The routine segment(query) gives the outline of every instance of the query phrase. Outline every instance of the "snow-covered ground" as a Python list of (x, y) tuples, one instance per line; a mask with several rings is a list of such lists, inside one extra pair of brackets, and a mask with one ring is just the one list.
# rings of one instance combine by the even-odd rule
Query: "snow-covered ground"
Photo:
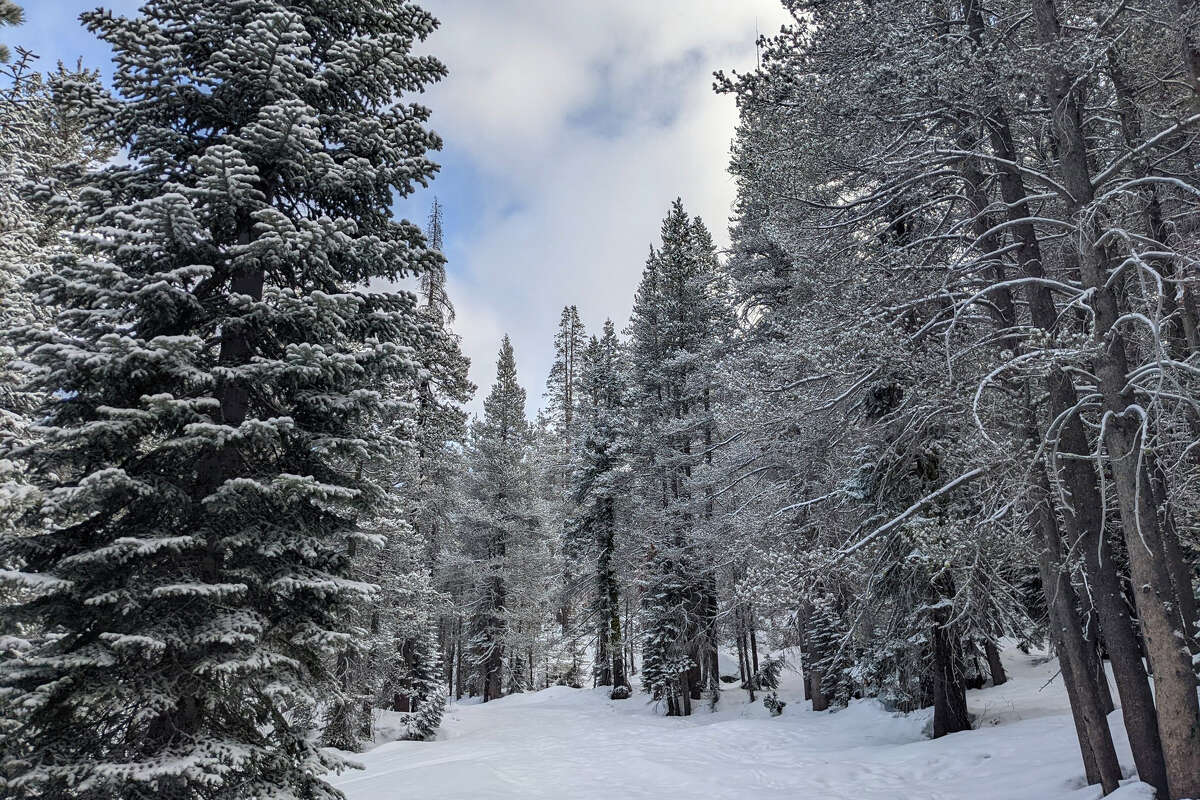
[[(437, 742), (389, 742), (352, 757), (366, 769), (344, 773), (332, 781), (352, 800), (539, 800), (675, 800), (843, 800), (1095, 800), (1099, 788), (1084, 786), (1082, 764), (1056, 663), (1010, 649), (1004, 655), (1011, 680), (1003, 686), (968, 693), (978, 729), (930, 741), (921, 734), (930, 712), (894, 716), (872, 701), (857, 702), (837, 713), (815, 713), (805, 708), (798, 676), (789, 673), (780, 696), (790, 703), (781, 717), (771, 718), (759, 703), (747, 705), (744, 691), (726, 686), (718, 712), (703, 709), (688, 719), (658, 717), (640, 694), (627, 701), (609, 701), (603, 691), (555, 687), (486, 704), (461, 702), (450, 707)], [(1132, 763), (1118, 710), (1110, 719), (1127, 776)], [(1153, 797), (1149, 787), (1132, 782), (1112, 797), (1127, 800)]]

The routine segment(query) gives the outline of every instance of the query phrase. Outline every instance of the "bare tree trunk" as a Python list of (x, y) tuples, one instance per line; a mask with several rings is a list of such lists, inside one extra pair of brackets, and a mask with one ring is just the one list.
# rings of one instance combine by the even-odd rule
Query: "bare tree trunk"
[[(1122, 595), (1122, 583), (1103, 530), (1104, 522), (1100, 515), (1101, 502), (1095, 471), (1087, 459), (1092, 447), (1077, 415), (1070, 411), (1077, 405), (1076, 390), (1069, 376), (1060, 369), (1053, 369), (1046, 379), (1051, 418), (1066, 417), (1057, 435), (1058, 450), (1067, 456), (1057, 467), (1071, 500), (1062, 509), (1073, 549), (1084, 554), (1084, 565), (1093, 604), (1098, 613), (1122, 704), (1122, 712), (1141, 779), (1166, 794), (1166, 777), (1154, 703), (1134, 626)], [(996, 165), (1001, 193), (1016, 242), (1015, 255), (1026, 278), (1044, 279), (1045, 275), (1038, 236), (1027, 210), (1029, 200), (1018, 165), (1019, 157), (1005, 112), (995, 107), (985, 121), (993, 153), (1002, 160)], [(1059, 316), (1048, 287), (1030, 282), (1024, 289), (1033, 324), (1051, 333), (1059, 328)], [(984, 20), (976, 1), (966, 0), (966, 13), (972, 37), (978, 46), (983, 46)]]
[(749, 632), (750, 645), (752, 657), (753, 671), (756, 675), (759, 669), (759, 663), (757, 643), (755, 628), (752, 620), (751, 622)]
[(464, 658), (462, 636), (462, 620), (460, 616), (456, 631), (456, 659), (454, 695), (456, 700), (461, 700), (464, 693)]
[[(1061, 539), (1054, 513), (1046, 497), (1036, 498), (1035, 516), (1044, 544), (1039, 560), (1039, 566), (1050, 618), (1051, 632), (1057, 647), (1065, 686), (1068, 692), (1089, 783), (1100, 783), (1105, 794), (1115, 791), (1121, 778), (1120, 767), (1100, 699), (1096, 694), (1096, 682), (1088, 677), (1086, 664), (1090, 656), (1077, 611), (1077, 597), (1061, 566)], [(1048, 493), (1049, 486), (1043, 483), (1038, 493)]]
[[(1099, 347), (1094, 367), (1107, 416), (1104, 438), (1118, 498), (1141, 625), (1155, 673), (1154, 688), (1170, 798), (1200, 797), (1200, 704), (1197, 700), (1196, 679), (1188, 648), (1179, 646), (1182, 627), (1179, 599), (1163, 555), (1162, 523), (1151, 495), (1152, 479), (1142, 457), (1142, 423), (1128, 412), (1134, 401), (1127, 386), (1126, 336), (1115, 326), (1120, 315), (1116, 298), (1108, 282), (1108, 256), (1098, 244), (1099, 226), (1092, 212), (1093, 191), (1080, 100), (1074, 78), (1059, 66), (1050, 66), (1045, 80), (1060, 150), (1059, 169), (1070, 197), (1067, 210), (1080, 221), (1079, 251), (1082, 282), (1091, 292), (1090, 306), (1094, 316), (1094, 336)], [(1039, 40), (1044, 46), (1055, 47), (1062, 37), (1055, 0), (1031, 0)]]
[(1101, 703), (1101, 707), (1106, 715), (1113, 712), (1115, 708), (1103, 660), (1097, 652), (1090, 661), (1091, 667), (1091, 673), (1097, 685), (1097, 693)]
[(995, 643), (990, 638), (984, 640), (984, 646), (985, 656), (988, 663), (989, 672), (993, 686), (1000, 686), (1007, 682), (1007, 677), (1000, 658), (1000, 654)]
[(453, 700), (457, 667), (457, 640), (455, 634), (454, 621), (447, 616), (444, 620), (445, 636), (445, 646), (442, 651), (443, 655), (444, 675), (446, 683), (446, 693), (448, 700)]
[(736, 636), (736, 645), (738, 658), (739, 674), (740, 684), (745, 688), (748, 676), (746, 668), (746, 660), (745, 639), (743, 631), (739, 630)]
[(685, 674), (686, 693), (690, 700), (701, 700), (703, 684), (702, 665), (705, 659), (699, 647), (693, 647), (690, 654), (692, 665)]
[(601, 617), (597, 638), (595, 654), (595, 667), (593, 671), (593, 686), (613, 686), (612, 667), (609, 650), (610, 639), (609, 632), (609, 620), (606, 614)]
[(1104, 666), (1103, 653), (1104, 648), (1100, 633), (1096, 611), (1094, 606), (1085, 610), (1084, 631), (1084, 639), (1088, 649), (1089, 658), (1086, 663), (1088, 668), (1088, 674), (1095, 683), (1097, 693), (1102, 709), (1106, 715), (1112, 712), (1115, 708)]
[(807, 630), (808, 618), (810, 611), (810, 606), (806, 603), (801, 606), (797, 616), (797, 622), (802, 664), (801, 669), (802, 681), (804, 689), (804, 700), (809, 701), (813, 700), (811, 678), (813, 657), (809, 645)]
[(811, 667), (808, 671), (809, 685), (809, 693), (811, 697), (813, 711), (823, 711), (828, 709), (830, 705), (829, 699), (822, 690), (820, 670)]
[[(970, 729), (970, 720), (966, 702), (961, 640), (957, 629), (950, 621), (950, 609), (947, 605), (939, 603), (932, 616), (933, 627), (932, 634), (934, 705), (933, 738)], [(954, 586), (948, 573), (943, 572), (934, 579), (934, 587), (939, 599), (948, 599), (954, 596)]]
[(637, 674), (635, 658), (635, 641), (633, 636), (631, 604), (630, 597), (625, 597), (625, 629), (624, 640), (626, 643), (628, 654), (628, 660), (626, 673), (627, 677), (632, 676)]

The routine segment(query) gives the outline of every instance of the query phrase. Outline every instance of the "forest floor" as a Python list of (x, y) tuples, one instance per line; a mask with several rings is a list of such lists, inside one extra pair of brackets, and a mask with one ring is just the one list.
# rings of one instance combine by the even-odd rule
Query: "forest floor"
[[(1003, 686), (968, 692), (976, 729), (930, 741), (923, 733), (931, 713), (890, 714), (874, 701), (857, 701), (841, 711), (816, 713), (806, 708), (798, 674), (787, 673), (779, 696), (789, 703), (782, 716), (771, 718), (759, 702), (748, 704), (745, 692), (727, 685), (715, 713), (703, 708), (690, 718), (663, 718), (638, 694), (626, 701), (610, 701), (603, 690), (557, 687), (482, 704), (465, 700), (450, 706), (436, 742), (387, 742), (351, 757), (366, 769), (346, 772), (332, 780), (351, 800), (676, 800), (1050, 800), (1096, 800), (1101, 792), (1084, 784), (1082, 763), (1056, 661), (1007, 649), (1003, 655), (1011, 680)], [(1133, 773), (1128, 744), (1118, 710), (1109, 718), (1126, 776)], [(1148, 800), (1154, 792), (1146, 785), (1130, 781), (1110, 798)], [(721, 667), (736, 673), (736, 662)]]

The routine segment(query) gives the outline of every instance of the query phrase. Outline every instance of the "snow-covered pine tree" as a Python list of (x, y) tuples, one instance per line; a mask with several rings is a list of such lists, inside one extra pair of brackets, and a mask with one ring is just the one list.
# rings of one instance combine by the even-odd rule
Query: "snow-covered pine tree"
[(574, 504), (570, 497), (571, 459), (576, 436), (575, 416), (587, 336), (576, 305), (563, 307), (554, 338), (554, 357), (546, 382), (544, 415), (548, 437), (543, 475), (549, 483), (556, 501), (552, 510), (561, 535), (562, 573), (559, 578), (558, 617), (565, 652), (562, 657), (571, 665), (563, 680), (570, 685), (578, 685), (581, 681), (579, 665), (582, 660), (582, 646), (576, 621), (575, 596), (578, 592), (578, 575), (582, 572), (566, 526)]
[[(468, 379), (469, 359), (461, 352), (460, 337), (448, 326), (456, 314), (446, 287), (444, 259), (438, 268), (422, 274), (420, 312), (430, 328), (418, 356), (424, 369), (412, 389), (411, 402), (416, 412), (412, 424), (416, 458), (405, 460), (398, 486), (407, 518), (417, 532), (422, 549), (418, 563), (424, 571), (436, 572), (440, 553), (460, 549), (454, 525), (459, 511), (464, 467), (462, 450), (467, 434), (464, 404), (474, 395), (475, 387)], [(461, 659), (462, 635), (451, 638), (443, 634), (453, 629), (449, 622), (458, 620), (455, 606), (459, 587), (446, 585), (440, 576), (433, 580), (439, 591), (428, 594), (420, 605), (431, 618), (437, 630), (436, 649), (423, 639), (428, 631), (416, 628), (406, 646), (414, 655), (427, 654), (425, 661), (410, 660), (414, 673), (428, 670), (428, 657), (439, 658), (450, 672), (451, 693), (456, 662)], [(443, 247), (444, 209), (435, 197), (425, 232), (431, 248), (440, 253)], [(426, 737), (433, 712), (424, 692), (417, 700), (416, 714), (425, 721)], [(413, 678), (423, 686), (424, 678)]]
[(849, 701), (852, 688), (849, 673), (852, 663), (847, 649), (849, 640), (847, 629), (834, 597), (828, 594), (821, 594), (813, 598), (813, 608), (808, 623), (808, 652), (812, 663), (805, 665), (811, 685), (814, 710), (823, 710), (832, 705), (844, 705)]
[(364, 434), (397, 410), (379, 387), (415, 375), (422, 331), (412, 293), (369, 290), (370, 280), (393, 280), (437, 265), (417, 227), (390, 219), (390, 201), (433, 175), (426, 109), (396, 102), (401, 92), (418, 91), (445, 72), (439, 61), (411, 52), (437, 22), (412, 3), (245, 0), (150, 0), (133, 19), (90, 11), (84, 22), (116, 51), (115, 97), (72, 84), (94, 131), (116, 136), (129, 161), (81, 174), (72, 213), (95, 232), (77, 237), (84, 256), (61, 258), (36, 280), (45, 302), (61, 308), (52, 324), (27, 326), (17, 336), (41, 389), (55, 394), (44, 410), (44, 441), (28, 462), (47, 499), (37, 511), (50, 522), (35, 535), (3, 538), (3, 550), (23, 566), (6, 577), (38, 590), (35, 599), (4, 611), (45, 627), (49, 634), (23, 657), (0, 664), (6, 715), (19, 721), (0, 733), (5, 793), (11, 797), (336, 797), (319, 776), (343, 762), (318, 748), (288, 710), (338, 697), (328, 668), (356, 639), (341, 627), (345, 605), (375, 588), (348, 578), (352, 545), (388, 490), (367, 468), (383, 454)]
[(650, 561), (643, 590), (643, 626), (645, 637), (643, 683), (655, 699), (664, 701), (668, 714), (690, 714), (691, 704), (707, 690), (715, 701), (719, 687), (716, 658), (716, 582), (710, 526), (713, 514), (711, 465), (715, 440), (714, 404), (718, 383), (713, 371), (723, 333), (729, 329), (724, 295), (718, 290), (717, 258), (711, 237), (700, 219), (690, 219), (678, 198), (663, 222), (660, 249), (651, 251), (635, 300), (630, 325), (630, 399), (636, 445), (631, 458), (637, 483), (636, 528)]
[(469, 552), (475, 562), (477, 572), (469, 614), (471, 660), (476, 672), (476, 687), (485, 702), (499, 698), (506, 688), (506, 668), (515, 654), (507, 652), (512, 553), (538, 530), (539, 520), (531, 505), (534, 494), (533, 471), (527, 455), (531, 434), (525, 414), (526, 392), (517, 381), (515, 357), (508, 335), (503, 338), (497, 364), (497, 378), (484, 402), (484, 418), (472, 424), (469, 455), (470, 491), (474, 501), (466, 521)]
[[(582, 637), (587, 633), (579, 628), (578, 614), (573, 614), (564, 599), (577, 597), (580, 591), (576, 583), (582, 574), (578, 561), (580, 554), (568, 534), (567, 521), (570, 501), (563, 484), (564, 456), (560, 432), (545, 409), (540, 409), (530, 429), (531, 441), (529, 457), (534, 479), (530, 510), (539, 520), (539, 535), (514, 555), (511, 573), (522, 582), (522, 601), (510, 607), (511, 613), (521, 617), (511, 634), (519, 639), (528, 665), (538, 661), (535, 672), (543, 672), (544, 683), (581, 687), (584, 681)], [(537, 681), (527, 677), (526, 683), (533, 686)], [(572, 622), (564, 628), (564, 618)]]
[[(1153, 109), (1193, 107), (1184, 79), (1168, 83), (1149, 76), (1196, 74), (1179, 5), (1160, 1), (1152, 12), (1115, 3), (864, 3), (858, 0), (791, 5), (795, 23), (763, 48), (762, 70), (735, 82), (743, 117), (733, 166), (739, 181), (738, 306), (752, 309), (744, 325), (747, 341), (778, 332), (780, 343), (759, 348), (760, 362), (742, 364), (764, 411), (750, 417), (741, 445), (762, 430), (763, 456), (744, 470), (790, 471), (787, 492), (759, 520), (785, 515), (810, 542), (832, 534), (831, 551), (860, 539), (846, 533), (920, 504), (921, 513), (886, 527), (886, 539), (838, 556), (844, 588), (871, 612), (856, 635), (856, 678), (919, 667), (899, 688), (962, 669), (928, 669), (940, 652), (958, 660), (954, 638), (994, 637), (1022, 613), (1017, 590), (1038, 564), (1089, 781), (1114, 789), (1120, 777), (1093, 647), (1086, 646), (1070, 573), (1079, 561), (1062, 553), (1081, 553), (1081, 585), (1091, 600), (1110, 655), (1139, 776), (1168, 795), (1166, 773), (1175, 771), (1175, 794), (1186, 795), (1200, 751), (1184, 732), (1195, 729), (1195, 686), (1179, 646), (1148, 653), (1171, 666), (1153, 690), (1176, 699), (1153, 703), (1122, 585), (1126, 548), (1097, 516), (1105, 507), (1122, 510), (1126, 531), (1139, 529), (1145, 634), (1159, 643), (1187, 641), (1196, 550), (1175, 540), (1178, 519), (1195, 514), (1192, 468), (1163, 467), (1162, 454), (1175, 466), (1196, 441), (1194, 411), (1182, 411), (1196, 395), (1179, 359), (1195, 358), (1195, 299), (1172, 250), (1192, 246), (1195, 233), (1169, 232), (1162, 222), (1194, 211), (1195, 159), (1180, 156), (1194, 129), (1166, 146), (1164, 122)], [(1137, 487), (1155, 497), (1161, 528), (1128, 524), (1141, 514)], [(855, 430), (837, 409), (858, 406), (876, 420)], [(1179, 616), (1172, 634), (1164, 634), (1161, 599)], [(1149, 270), (1145, 284), (1119, 277), (1132, 263)], [(1159, 35), (1178, 36), (1171, 52), (1145, 45)], [(1145, 170), (1152, 161), (1178, 178), (1161, 182)], [(1096, 432), (1126, 439), (1106, 454)], [(762, 551), (790, 555), (786, 536)], [(1112, 153), (1163, 151), (1140, 162)], [(1062, 147), (1046, 148), (1041, 130), (1053, 130)], [(1129, 480), (1104, 480), (1117, 461)], [(1087, 315), (1062, 313), (1071, 306), (1095, 304)], [(1089, 27), (1057, 20), (1111, 19)], [(902, 78), (879, 84), (880, 67)], [(1114, 319), (1141, 321), (1137, 334)], [(963, 34), (928, 35), (963, 24)]]
[(611, 686), (614, 700), (629, 696), (629, 685), (625, 672), (624, 643), (621, 615), (621, 575), (624, 571), (620, 558), (632, 555), (621, 548), (621, 523), (629, 518), (629, 489), (627, 477), (628, 417), (625, 411), (626, 391), (621, 345), (611, 320), (605, 320), (602, 338), (593, 337), (585, 348), (576, 404), (576, 423), (579, 429), (574, 455), (570, 497), (575, 507), (568, 523), (571, 536), (588, 556), (586, 562), (593, 565), (591, 608), (596, 632), (594, 671), (597, 686)]
[[(56, 165), (75, 162), (90, 166), (108, 157), (111, 150), (87, 134), (63, 104), (56, 101), (47, 78), (36, 71), (36, 55), (20, 49), (17, 61), (0, 68), (6, 84), (0, 91), (0, 332), (48, 318), (48, 311), (25, 282), (32, 273), (46, 267), (54, 257), (72, 251), (65, 234), (69, 222), (38, 198), (35, 187), (63, 189), (55, 174)], [(15, 524), (19, 515), (38, 502), (36, 489), (24, 478), (24, 470), (12, 456), (14, 450), (33, 444), (32, 415), (42, 400), (42, 393), (24, 386), (25, 379), (14, 363), (17, 354), (8, 337), (0, 337), (0, 526)], [(59, 66), (52, 80), (96, 81), (96, 74), (78, 70), (68, 71)]]
[[(363, 576), (382, 587), (378, 597), (368, 605), (368, 624), (372, 642), (372, 699), (376, 707), (409, 713), (407, 739), (429, 739), (436, 733), (445, 707), (446, 693), (442, 678), (442, 662), (437, 633), (437, 617), (443, 605), (441, 595), (434, 589), (428, 557), (428, 546), (424, 539), (405, 522), (391, 521), (381, 532), (387, 537), (378, 557), (371, 560), (372, 570)], [(402, 519), (403, 499), (397, 498), (396, 519)]]
[(562, 592), (563, 561), (562, 546), (562, 493), (558, 484), (544, 479), (553, 460), (550, 454), (557, 451), (556, 440), (540, 413), (537, 421), (530, 429), (530, 442), (526, 457), (530, 472), (529, 494), (522, 499), (525, 512), (534, 524), (527, 527), (518, 527), (506, 550), (507, 651), (506, 684), (511, 692), (541, 688), (553, 683), (579, 687), (582, 658), (575, 645), (574, 636), (564, 636), (557, 611)]
[[(574, 430), (573, 421), (579, 384), (582, 376), (582, 364), (588, 339), (577, 308), (573, 305), (563, 307), (554, 339), (554, 357), (546, 384), (546, 413), (554, 430), (560, 438), (564, 459), (572, 441)], [(561, 477), (563, 486), (567, 482), (565, 465)]]

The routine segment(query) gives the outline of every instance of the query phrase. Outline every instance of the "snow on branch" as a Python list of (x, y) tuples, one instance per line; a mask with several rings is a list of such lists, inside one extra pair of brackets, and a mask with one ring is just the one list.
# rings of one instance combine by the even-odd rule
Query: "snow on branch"
[(854, 544), (838, 551), (838, 555), (848, 555), (862, 548), (877, 538), (898, 526), (922, 510), (935, 500), (959, 486), (981, 476), (987, 472), (987, 467), (980, 467), (969, 471), (951, 481), (935, 491), (920, 499), (899, 515), (883, 525), (877, 528)]

